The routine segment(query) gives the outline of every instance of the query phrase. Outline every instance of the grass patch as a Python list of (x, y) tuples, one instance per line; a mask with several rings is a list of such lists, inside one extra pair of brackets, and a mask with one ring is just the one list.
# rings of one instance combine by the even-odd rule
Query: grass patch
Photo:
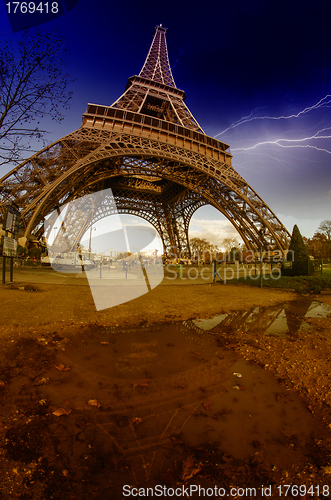
[[(272, 278), (269, 274), (264, 276), (262, 285), (266, 288), (272, 288), (293, 289), (298, 293), (321, 293), (322, 290), (331, 289), (331, 269), (325, 269), (322, 274), (315, 276), (296, 276), (292, 277), (288, 276), (282, 276), (278, 279)], [(256, 286), (260, 287), (261, 282), (260, 280), (260, 276), (256, 277), (248, 277), (250, 276), (237, 279), (231, 280), (231, 284), (235, 284), (239, 283), (251, 286)]]

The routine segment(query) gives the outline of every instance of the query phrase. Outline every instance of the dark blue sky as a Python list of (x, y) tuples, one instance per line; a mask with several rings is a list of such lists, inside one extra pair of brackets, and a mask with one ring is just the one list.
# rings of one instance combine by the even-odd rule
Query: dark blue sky
[[(330, 23), (331, 5), (325, 1), (278, 1), (226, 2), (206, 1), (202, 3), (171, 1), (165, 3), (128, 1), (120, 3), (97, 0), (80, 0), (76, 7), (56, 20), (42, 26), (47, 31), (59, 26), (68, 39), (71, 53), (66, 70), (75, 81), (71, 86), (74, 93), (70, 110), (60, 126), (48, 121), (44, 126), (50, 131), (49, 137), (50, 143), (79, 127), (87, 102), (110, 105), (124, 90), (128, 77), (139, 73), (151, 43), (154, 26), (161, 23), (168, 28), (167, 39), (169, 56), (176, 85), (187, 93), (186, 103), (206, 133), (230, 144), (234, 166), (281, 219), (291, 232), (294, 223), (298, 223), (303, 235), (312, 236), (321, 220), (331, 219), (331, 124), (331, 36)], [(4, 5), (0, 3), (0, 32), (2, 38), (14, 40), (20, 36), (11, 32)]]

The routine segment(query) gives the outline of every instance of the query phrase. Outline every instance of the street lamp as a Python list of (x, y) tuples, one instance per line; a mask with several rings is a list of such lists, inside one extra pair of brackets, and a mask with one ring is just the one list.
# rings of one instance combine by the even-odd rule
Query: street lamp
[(52, 244), (53, 246), (56, 238), (56, 231), (58, 228), (57, 227), (53, 227), (54, 233), (54, 235)]
[(92, 224), (90, 227), (89, 247), (89, 260), (91, 257), (91, 246), (92, 230), (94, 230), (95, 232), (96, 228), (93, 228)]

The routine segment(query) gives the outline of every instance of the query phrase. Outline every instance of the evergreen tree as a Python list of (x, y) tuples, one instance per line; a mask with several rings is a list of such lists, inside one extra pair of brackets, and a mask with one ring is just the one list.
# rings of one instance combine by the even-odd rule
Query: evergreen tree
[(289, 262), (292, 262), (292, 269), (284, 269), (283, 272), (284, 275), (299, 276), (306, 276), (309, 274), (308, 265), (309, 254), (297, 225), (295, 225), (293, 229), (290, 245), (286, 260)]

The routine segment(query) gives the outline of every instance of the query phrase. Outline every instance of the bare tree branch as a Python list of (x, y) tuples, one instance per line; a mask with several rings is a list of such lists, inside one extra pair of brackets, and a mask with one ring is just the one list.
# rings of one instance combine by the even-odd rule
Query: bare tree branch
[(31, 139), (42, 139), (46, 132), (39, 128), (39, 120), (47, 116), (59, 122), (64, 118), (60, 109), (67, 109), (72, 93), (66, 90), (69, 80), (68, 75), (63, 73), (67, 52), (67, 42), (56, 30), (51, 33), (43, 33), (35, 29), (35, 33), (25, 32), (15, 48), (8, 43), (0, 43), (0, 164), (22, 161), (24, 153), (29, 150)]

